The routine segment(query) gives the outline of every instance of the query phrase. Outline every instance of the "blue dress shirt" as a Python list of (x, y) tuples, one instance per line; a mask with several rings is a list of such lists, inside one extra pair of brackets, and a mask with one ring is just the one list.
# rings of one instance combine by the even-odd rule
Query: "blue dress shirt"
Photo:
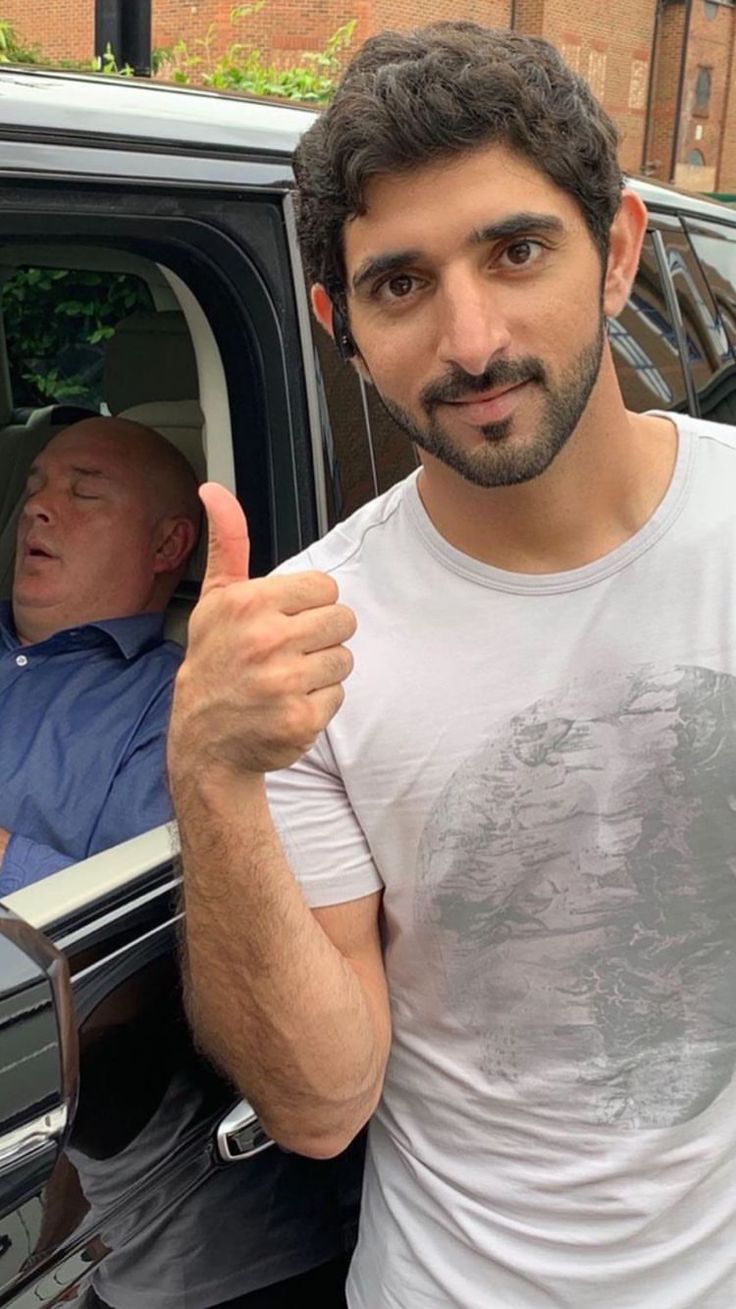
[(178, 645), (163, 640), (163, 614), (147, 614), (97, 622), (64, 630), (37, 644), (21, 646), (15, 631), (10, 603), (0, 603), (0, 826), (12, 833), (0, 869), (0, 897), (77, 861), (168, 821), (172, 814), (164, 773), (165, 736), (174, 678), (184, 653)]

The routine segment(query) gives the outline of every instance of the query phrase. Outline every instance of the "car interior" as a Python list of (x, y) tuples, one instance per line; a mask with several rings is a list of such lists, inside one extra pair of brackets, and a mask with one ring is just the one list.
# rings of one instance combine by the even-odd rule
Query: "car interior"
[[(0, 320), (0, 598), (7, 598), (11, 592), (16, 526), (28, 471), (36, 455), (51, 438), (71, 423), (101, 413), (131, 419), (156, 429), (185, 455), (201, 482), (209, 476), (234, 487), (227, 389), (217, 346), (207, 319), (186, 285), (171, 271), (136, 255), (104, 249), (13, 245), (0, 250), (0, 287), (3, 291), (20, 268), (101, 273), (96, 280), (104, 289), (105, 277), (134, 277), (145, 290), (148, 307), (138, 307), (115, 323), (108, 338), (100, 343), (91, 367), (98, 385), (88, 385), (84, 403), (51, 403), (21, 408), (15, 403), (5, 323)], [(199, 589), (206, 549), (201, 540), (167, 613), (166, 635), (184, 645), (187, 622)], [(210, 433), (216, 433), (217, 449), (212, 451)]]

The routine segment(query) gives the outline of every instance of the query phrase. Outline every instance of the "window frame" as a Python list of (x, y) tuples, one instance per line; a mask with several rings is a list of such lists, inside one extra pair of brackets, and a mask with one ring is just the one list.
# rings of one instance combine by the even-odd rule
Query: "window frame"
[[(294, 338), (293, 305), (289, 305), (288, 262), (273, 249), (272, 239), (283, 197), (260, 190), (234, 211), (233, 196), (226, 196), (220, 206), (226, 221), (218, 222), (218, 196), (192, 194), (184, 184), (169, 194), (163, 215), (150, 216), (151, 199), (144, 186), (78, 188), (75, 178), (31, 188), (15, 184), (4, 192), (0, 215), (0, 241), (17, 240), (25, 245), (124, 247), (151, 260), (184, 281), (207, 318), (223, 361), (233, 428), (233, 453), (236, 491), (249, 514), (257, 571), (264, 572), (283, 557), (293, 554), (317, 533), (311, 470), (304, 462), (304, 417), (301, 380), (288, 367), (289, 337)], [(62, 870), (37, 884), (42, 896), (31, 886), (8, 897), (8, 902), (58, 943), (83, 940), (85, 955), (98, 931), (106, 942), (113, 927), (116, 939), (139, 919), (138, 908), (147, 906), (144, 917), (147, 922), (153, 905), (169, 900), (177, 877), (170, 829), (161, 827)], [(248, 414), (258, 413), (263, 484), (256, 488), (255, 441), (248, 441), (242, 401), (256, 375), (261, 379), (262, 397), (249, 396)], [(268, 262), (275, 266), (282, 259), (280, 282), (269, 278)], [(246, 347), (252, 352), (251, 367), (246, 376), (242, 357)], [(191, 211), (186, 214), (173, 212), (178, 196)], [(261, 218), (257, 241), (252, 222), (255, 205)], [(233, 325), (241, 327), (233, 341)]]

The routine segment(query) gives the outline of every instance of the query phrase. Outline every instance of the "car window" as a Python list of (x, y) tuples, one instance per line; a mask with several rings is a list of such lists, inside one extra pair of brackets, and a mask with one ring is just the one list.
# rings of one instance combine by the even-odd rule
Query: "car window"
[(138, 310), (154, 307), (146, 281), (133, 275), (93, 270), (25, 266), (16, 268), (3, 285), (1, 303), (14, 408), (37, 408), (52, 404), (78, 405), (104, 412), (102, 383), (105, 342), (113, 335), (116, 323)]
[(686, 360), (694, 386), (701, 415), (706, 419), (729, 423), (736, 421), (736, 403), (734, 359), (730, 343), (708, 285), (702, 273), (685, 232), (681, 229), (662, 232), (662, 237), (667, 264), (679, 306), (686, 349)]
[[(182, 309), (155, 309), (143, 268), (141, 276), (45, 266), (41, 248), (37, 266), (14, 265), (3, 294), (10, 371), (16, 386), (14, 420), (0, 432), (0, 486), (14, 492), (0, 514), (0, 700), (7, 732), (0, 756), (0, 896), (46, 880), (87, 857), (168, 822), (172, 813), (161, 769), (171, 687), (181, 657), (171, 639), (183, 642), (202, 560), (190, 558), (159, 593), (166, 628), (156, 613), (141, 615), (137, 588), (116, 590), (124, 607), (111, 613), (113, 627), (97, 628), (94, 601), (79, 609), (77, 596), (104, 596), (125, 571), (126, 546), (136, 561), (143, 520), (116, 512), (114, 495), (107, 500), (80, 477), (62, 517), (46, 512), (60, 483), (59, 464), (28, 482), (31, 466), (49, 458), (49, 442), (74, 429), (88, 408), (97, 410), (104, 424), (123, 412), (176, 448), (201, 481), (208, 469), (203, 442), (203, 403), (213, 418), (213, 431), (230, 442), (227, 399), (217, 347), (207, 318), (190, 293), (189, 318)], [(58, 630), (22, 630), (18, 623), (18, 593), (22, 613), (33, 607), (35, 595), (52, 595), (59, 615)], [(32, 527), (24, 526), (20, 510), (32, 485), (38, 497)], [(87, 449), (98, 457), (88, 431), (78, 431), (83, 468)], [(104, 266), (105, 248), (87, 247), (82, 258)], [(206, 398), (200, 392), (197, 359), (207, 375)], [(65, 413), (32, 412), (60, 402)], [(139, 461), (125, 467), (125, 478), (142, 470)], [(59, 554), (65, 559), (65, 573), (53, 568)], [(151, 263), (153, 272), (164, 278), (165, 266)], [(173, 273), (169, 300), (176, 302)], [(17, 558), (19, 523), (23, 550)], [(31, 415), (16, 402), (27, 400)], [(76, 592), (64, 577), (76, 578)]]
[(683, 411), (687, 409), (687, 388), (679, 354), (677, 334), (667, 302), (652, 236), (650, 232), (645, 238), (638, 273), (628, 301), (622, 313), (615, 319), (609, 320), (608, 329), (614, 359), (626, 406), (639, 413), (649, 409), (671, 409)]
[(736, 349), (736, 230), (715, 223), (687, 220), (687, 230), (693, 247), (702, 267), (712, 295), (716, 303), (722, 324), (729, 338), (732, 348)]

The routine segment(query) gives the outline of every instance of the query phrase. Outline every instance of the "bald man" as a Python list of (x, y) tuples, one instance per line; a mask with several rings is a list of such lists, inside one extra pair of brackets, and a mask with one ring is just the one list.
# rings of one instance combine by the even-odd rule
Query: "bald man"
[(163, 752), (172, 685), (183, 652), (163, 637), (163, 612), (195, 546), (200, 522), (196, 477), (185, 458), (157, 432), (126, 420), (100, 417), (79, 422), (51, 439), (30, 469), (18, 530), (12, 601), (0, 607), (0, 897), (170, 819), (171, 810), (164, 779)]

